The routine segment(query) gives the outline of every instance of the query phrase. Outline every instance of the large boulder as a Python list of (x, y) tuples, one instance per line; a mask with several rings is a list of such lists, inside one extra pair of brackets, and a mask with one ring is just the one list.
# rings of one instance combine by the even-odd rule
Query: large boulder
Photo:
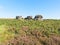
[(16, 19), (23, 19), (23, 17), (21, 16), (16, 16)]
[(28, 20), (32, 19), (32, 16), (28, 16), (24, 19), (28, 19)]
[(34, 20), (42, 20), (43, 16), (41, 15), (36, 15), (34, 18)]

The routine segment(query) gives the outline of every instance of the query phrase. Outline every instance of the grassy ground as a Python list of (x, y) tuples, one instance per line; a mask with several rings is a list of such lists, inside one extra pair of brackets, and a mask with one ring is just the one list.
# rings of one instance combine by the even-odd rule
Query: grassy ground
[(41, 21), (35, 20), (23, 20), (9, 19), (0, 19), (0, 45), (59, 45), (60, 43), (60, 20), (45, 20)]

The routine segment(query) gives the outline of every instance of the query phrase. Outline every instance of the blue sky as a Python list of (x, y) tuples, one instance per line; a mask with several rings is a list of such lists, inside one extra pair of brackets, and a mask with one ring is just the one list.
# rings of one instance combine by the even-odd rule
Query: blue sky
[(52, 19), (50, 18), (55, 19), (60, 19), (60, 0), (0, 0), (0, 18), (15, 18), (13, 17), (20, 15), (18, 16), (22, 16), (25, 17), (30, 15), (34, 17), (35, 15), (40, 14), (45, 18), (47, 18)]

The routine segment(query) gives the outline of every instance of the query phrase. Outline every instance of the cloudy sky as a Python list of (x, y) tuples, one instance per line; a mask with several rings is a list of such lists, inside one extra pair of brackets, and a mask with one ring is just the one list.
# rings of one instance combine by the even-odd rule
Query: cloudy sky
[(0, 0), (0, 18), (15, 18), (13, 17), (20, 15), (18, 16), (22, 16), (25, 17), (30, 15), (34, 17), (35, 15), (40, 14), (45, 18), (47, 18), (52, 19), (50, 18), (55, 19), (60, 19), (60, 0)]

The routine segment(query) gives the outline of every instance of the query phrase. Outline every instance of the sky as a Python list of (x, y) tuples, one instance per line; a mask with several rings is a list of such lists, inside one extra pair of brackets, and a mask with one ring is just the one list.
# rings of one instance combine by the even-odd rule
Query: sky
[(60, 19), (60, 0), (0, 0), (0, 18), (15, 18), (17, 16), (23, 16), (24, 17), (29, 16), (33, 16), (34, 17), (36, 15), (42, 15), (44, 19)]

